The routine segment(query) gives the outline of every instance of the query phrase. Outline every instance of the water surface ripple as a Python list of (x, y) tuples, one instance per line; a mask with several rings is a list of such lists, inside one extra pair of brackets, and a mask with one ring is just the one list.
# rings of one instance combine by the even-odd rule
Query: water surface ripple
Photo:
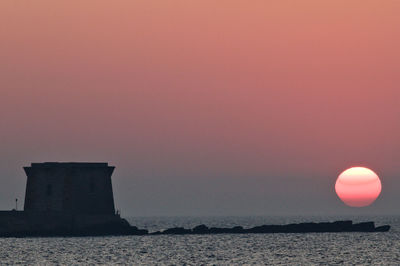
[[(396, 217), (378, 217), (374, 219), (370, 217), (359, 220), (376, 220), (378, 226), (387, 223), (392, 225), (391, 231), (387, 233), (320, 233), (298, 234), (251, 234), (193, 235), (104, 237), (64, 238), (0, 238), (0, 260), (2, 264), (18, 264), (41, 265), (64, 264), (108, 264), (184, 265), (213, 264), (219, 265), (248, 264), (260, 265), (267, 264), (281, 264), (285, 265), (314, 264), (353, 264), (400, 265), (400, 219)], [(162, 224), (168, 227), (175, 226), (184, 226), (202, 222), (210, 226), (221, 226), (228, 219), (234, 226), (236, 222), (246, 222), (247, 226), (259, 225), (260, 219), (272, 219), (265, 217), (239, 217), (235, 219), (223, 217), (211, 218), (175, 218), (165, 218)], [(135, 218), (136, 222), (141, 219), (142, 224), (155, 224), (152, 219), (163, 220), (159, 218)], [(298, 222), (311, 219), (303, 218), (280, 218), (281, 223), (293, 221)], [(319, 221), (315, 217), (313, 221)]]

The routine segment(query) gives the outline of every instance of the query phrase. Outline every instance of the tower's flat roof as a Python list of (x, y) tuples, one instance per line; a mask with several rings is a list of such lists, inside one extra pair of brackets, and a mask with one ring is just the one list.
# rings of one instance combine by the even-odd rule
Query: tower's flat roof
[(48, 168), (49, 167), (63, 167), (67, 168), (72, 167), (70, 168), (89, 167), (108, 167), (108, 163), (101, 163), (95, 162), (97, 163), (89, 162), (45, 162), (43, 163), (31, 163), (31, 165), (30, 167), (40, 168), (44, 167)]

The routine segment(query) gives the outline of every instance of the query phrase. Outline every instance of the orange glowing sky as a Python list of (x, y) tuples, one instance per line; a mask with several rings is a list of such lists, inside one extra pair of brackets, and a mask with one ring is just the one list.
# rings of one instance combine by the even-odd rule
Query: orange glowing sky
[(400, 1), (307, 0), (303, 1), (159, 1), (153, 0), (85, 1), (25, 1), (3, 0), (0, 6), (0, 209), (8, 208), (10, 198), (23, 197), (25, 181), (21, 167), (33, 161), (108, 161), (117, 166), (114, 181), (118, 204), (125, 212), (139, 214), (191, 214), (195, 208), (197, 213), (237, 214), (244, 210), (254, 213), (271, 213), (286, 210), (314, 211), (341, 210), (332, 191), (337, 171), (351, 165), (365, 165), (379, 172), (388, 188), (371, 208), (375, 210), (395, 210), (399, 199), (398, 163), (400, 159)]

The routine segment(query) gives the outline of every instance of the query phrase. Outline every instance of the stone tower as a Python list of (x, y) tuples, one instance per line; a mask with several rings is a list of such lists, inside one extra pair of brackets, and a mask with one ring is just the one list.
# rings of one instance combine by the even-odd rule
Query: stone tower
[(107, 165), (109, 163), (69, 163), (48, 162), (44, 163), (32, 163), (30, 167), (24, 167), (27, 177), (27, 181), (24, 210), (27, 212), (39, 212), (48, 211), (74, 215), (114, 215), (115, 213), (111, 176), (115, 167)]

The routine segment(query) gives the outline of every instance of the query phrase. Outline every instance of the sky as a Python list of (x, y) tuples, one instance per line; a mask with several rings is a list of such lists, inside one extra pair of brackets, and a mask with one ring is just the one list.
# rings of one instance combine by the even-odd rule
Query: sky
[[(0, 2), (0, 209), (12, 209), (16, 197), (23, 201), (26, 178), (22, 168), (32, 162), (65, 161), (107, 162), (117, 167), (112, 178), (116, 205), (123, 216), (186, 215), (285, 215), (398, 214), (400, 179), (400, 1), (341, 0), (263, 1), (204, 0), (200, 1), (173, 0), (61, 1), (44, 0), (30, 1), (5, 0)], [(365, 208), (352, 208), (343, 204), (335, 194), (334, 186), (337, 176), (350, 166), (368, 166), (381, 177), (382, 193), (375, 203)]]

